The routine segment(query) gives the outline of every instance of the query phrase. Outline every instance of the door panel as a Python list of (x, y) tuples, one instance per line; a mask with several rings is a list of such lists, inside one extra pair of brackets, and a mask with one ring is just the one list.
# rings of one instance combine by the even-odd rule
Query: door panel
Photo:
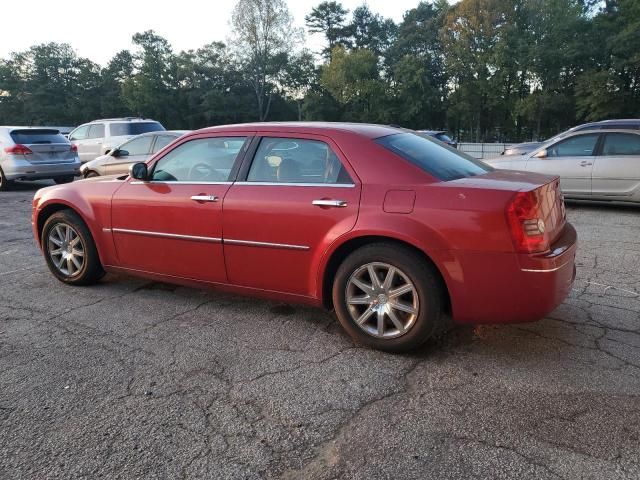
[(562, 191), (567, 194), (583, 196), (591, 196), (592, 184), (592, 174), (595, 158), (594, 154), (600, 137), (600, 133), (586, 133), (568, 137), (546, 147), (546, 156), (540, 159), (534, 156), (544, 150), (539, 150), (535, 152), (528, 158), (526, 167), (528, 171), (560, 176)]
[[(112, 231), (120, 266), (144, 271), (214, 282), (224, 282), (226, 278), (221, 240), (222, 234), (222, 200), (230, 185), (165, 183), (128, 181), (115, 194), (112, 201)], [(217, 202), (191, 200), (191, 196), (208, 196), (217, 197)]]
[[(229, 280), (231, 284), (311, 296), (310, 283), (316, 274), (312, 270), (315, 258), (337, 237), (353, 228), (357, 217), (360, 191), (358, 187), (254, 185), (247, 183), (239, 183), (232, 186), (224, 200), (224, 250)], [(345, 207), (326, 207), (313, 205), (313, 200), (341, 200), (347, 203)]]
[(603, 142), (601, 155), (596, 157), (593, 173), (593, 195), (604, 197), (613, 196), (628, 197), (640, 191), (640, 135), (629, 133), (607, 133)]

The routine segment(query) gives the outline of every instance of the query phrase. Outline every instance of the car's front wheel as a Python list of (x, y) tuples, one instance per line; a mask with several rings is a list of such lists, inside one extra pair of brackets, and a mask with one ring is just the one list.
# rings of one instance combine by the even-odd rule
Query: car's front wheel
[(377, 243), (360, 248), (347, 257), (339, 267), (333, 284), (333, 304), (340, 323), (357, 342), (380, 350), (402, 352), (418, 347), (431, 337), (445, 329), (447, 322), (443, 313), (444, 293), (442, 282), (434, 268), (426, 259), (409, 249), (390, 243)]
[(96, 172), (92, 170), (89, 170), (84, 176), (84, 178), (91, 178), (99, 176), (100, 175)]
[(50, 271), (62, 282), (73, 285), (89, 285), (97, 282), (104, 274), (94, 241), (89, 230), (83, 220), (74, 212), (70, 210), (62, 210), (51, 215), (46, 221), (42, 232), (41, 241), (44, 255)]

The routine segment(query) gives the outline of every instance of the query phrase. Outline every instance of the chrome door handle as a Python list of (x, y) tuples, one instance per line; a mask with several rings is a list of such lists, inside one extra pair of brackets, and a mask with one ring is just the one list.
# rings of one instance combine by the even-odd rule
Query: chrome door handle
[(582, 161), (580, 165), (583, 166), (591, 166), (592, 164), (592, 162), (584, 161)]
[(212, 195), (195, 195), (190, 197), (191, 200), (199, 202), (216, 202), (220, 199), (216, 196)]
[(342, 208), (347, 206), (347, 202), (343, 200), (327, 200), (321, 199), (319, 200), (314, 200), (313, 199), (312, 204), (316, 206), (327, 207), (335, 207)]

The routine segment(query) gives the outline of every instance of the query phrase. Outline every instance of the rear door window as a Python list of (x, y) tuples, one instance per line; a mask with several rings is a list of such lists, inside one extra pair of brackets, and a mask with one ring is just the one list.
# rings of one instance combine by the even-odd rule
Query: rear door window
[(56, 130), (37, 129), (26, 129), (24, 130), (15, 130), (11, 131), (10, 135), (13, 141), (17, 144), (45, 144), (68, 143), (67, 139)]
[(481, 175), (493, 170), (493, 168), (457, 150), (435, 141), (426, 136), (406, 132), (390, 135), (378, 138), (375, 142), (415, 165), (439, 180), (448, 181), (473, 176)]
[(128, 152), (128, 155), (132, 156), (139, 155), (144, 155), (148, 154), (151, 146), (152, 136), (144, 136), (142, 137), (136, 138), (122, 145), (119, 149)]
[(640, 135), (620, 133), (608, 133), (605, 137), (602, 149), (602, 155), (606, 156), (625, 155), (636, 155), (640, 156)]
[(155, 145), (154, 143), (152, 154), (153, 153), (155, 153), (159, 151), (163, 148), (168, 145), (177, 138), (172, 136), (166, 135), (160, 135), (156, 137)]
[(307, 184), (352, 184), (353, 182), (344, 168), (340, 160), (327, 143), (315, 140), (294, 138), (285, 138), (263, 137), (256, 152), (247, 178), (248, 182), (286, 183)]

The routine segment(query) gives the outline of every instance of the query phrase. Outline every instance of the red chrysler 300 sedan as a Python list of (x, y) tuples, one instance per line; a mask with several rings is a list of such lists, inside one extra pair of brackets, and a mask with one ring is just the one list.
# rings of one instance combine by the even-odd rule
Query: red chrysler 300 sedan
[(334, 309), (345, 330), (359, 342), (382, 350), (401, 351), (416, 347), (453, 321), (461, 323), (501, 323), (531, 321), (543, 317), (568, 295), (575, 273), (576, 231), (566, 220), (558, 177), (494, 169), (435, 140), (408, 130), (379, 125), (327, 123), (262, 123), (208, 128), (182, 136), (145, 163), (132, 165), (129, 176), (88, 179), (37, 191), (33, 205), (33, 231), (51, 271), (59, 280), (76, 286), (97, 282), (109, 270), (187, 285), (212, 287), (289, 302), (300, 302)]

